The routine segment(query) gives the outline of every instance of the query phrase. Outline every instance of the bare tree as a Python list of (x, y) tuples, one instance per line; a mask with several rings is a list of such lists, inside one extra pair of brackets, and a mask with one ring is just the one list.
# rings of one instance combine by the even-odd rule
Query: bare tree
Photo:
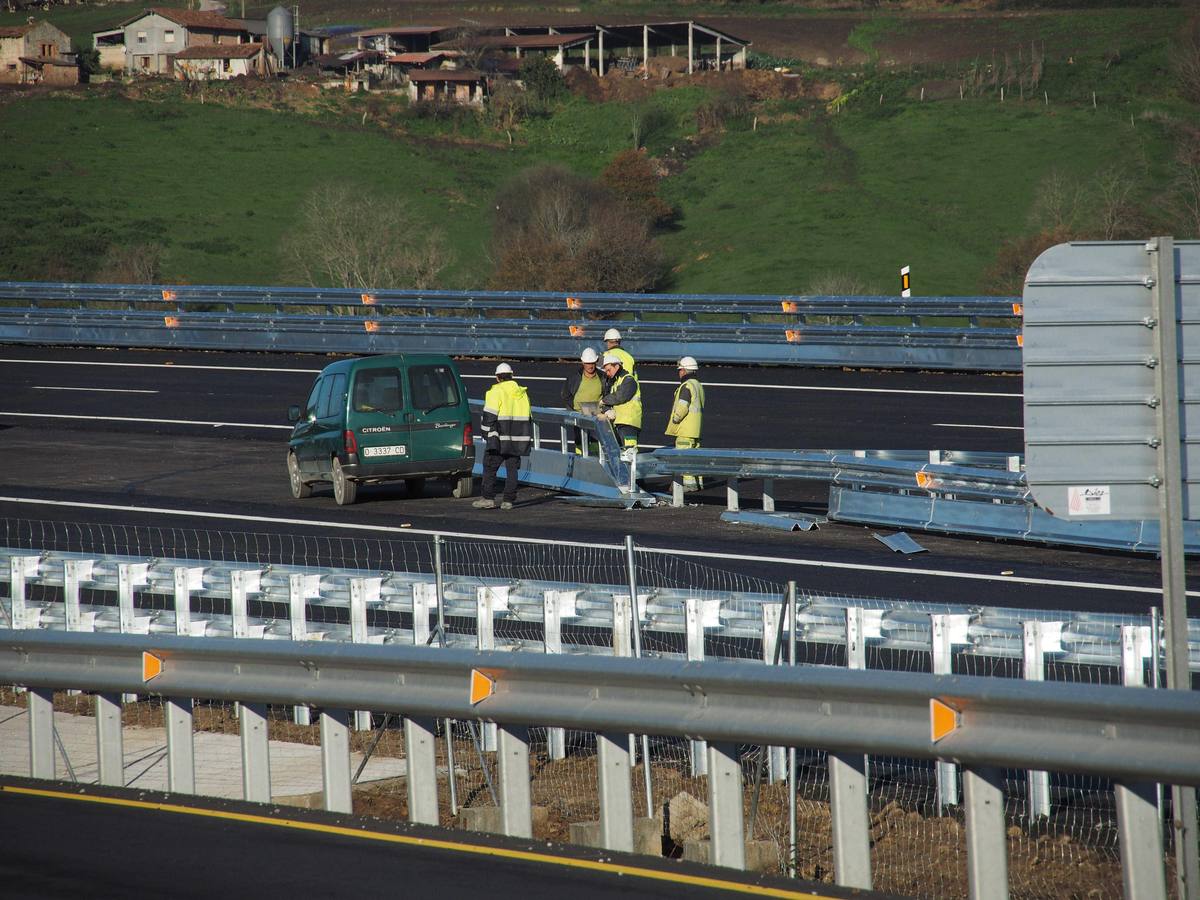
[(1111, 166), (1099, 172), (1095, 180), (1097, 226), (1104, 240), (1113, 240), (1123, 235), (1136, 217), (1136, 210), (1133, 203), (1133, 183), (1122, 170), (1115, 166)]
[(284, 238), (283, 251), (310, 284), (358, 288), (404, 288), (425, 289), (433, 286), (452, 258), (443, 235), (439, 230), (421, 230), (402, 198), (385, 196), (344, 183), (318, 186), (304, 199), (295, 227)]
[(1170, 62), (1181, 91), (1186, 98), (1200, 103), (1200, 15), (1193, 15), (1183, 26), (1171, 49)]
[(142, 243), (129, 245), (111, 245), (94, 276), (95, 281), (99, 283), (152, 284), (160, 281), (163, 247), (155, 243)]
[(1030, 213), (1030, 223), (1040, 229), (1059, 231), (1073, 227), (1078, 220), (1082, 197), (1080, 185), (1060, 169), (1056, 168), (1050, 171), (1038, 185)]
[(1177, 165), (1172, 194), (1172, 209), (1177, 235), (1182, 238), (1200, 238), (1200, 128), (1186, 129), (1180, 142), (1176, 160)]

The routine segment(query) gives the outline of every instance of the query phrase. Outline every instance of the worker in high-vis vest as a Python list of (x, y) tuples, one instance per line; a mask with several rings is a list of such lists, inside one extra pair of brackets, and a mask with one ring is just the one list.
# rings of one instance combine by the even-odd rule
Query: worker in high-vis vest
[[(675, 393), (665, 433), (674, 437), (676, 449), (698, 449), (700, 445), (703, 410), (705, 403), (704, 389), (697, 376), (698, 363), (692, 356), (685, 356), (678, 360), (678, 376), (680, 383)], [(684, 490), (698, 490), (702, 488), (702, 478), (686, 473), (683, 477)]]
[(496, 383), (486, 393), (480, 422), (485, 444), (481, 498), (472, 504), (475, 508), (488, 509), (496, 508), (495, 490), (498, 471), (502, 464), (506, 469), (506, 477), (501, 509), (512, 509), (517, 496), (518, 474), (521, 457), (529, 455), (532, 447), (532, 428), (531, 407), (526, 388), (513, 381), (513, 370), (508, 363), (500, 363), (495, 370)]
[(624, 369), (621, 357), (609, 351), (604, 354), (601, 365), (605, 375), (605, 392), (600, 401), (600, 412), (613, 423), (614, 431), (623, 448), (622, 458), (628, 460), (636, 455), (642, 422), (642, 406), (639, 382)]
[[(589, 405), (594, 412), (604, 392), (603, 377), (598, 368), (600, 357), (593, 348), (588, 347), (583, 350), (580, 357), (580, 367), (565, 378), (561, 393), (561, 397), (564, 407), (577, 412), (583, 412), (585, 403)], [(574, 448), (576, 454), (582, 454), (587, 432), (580, 428), (574, 428)], [(590, 453), (596, 452), (598, 446), (593, 439), (587, 442), (591, 448)]]
[(617, 328), (609, 328), (604, 335), (606, 345), (606, 353), (613, 353), (619, 358), (625, 371), (636, 379), (638, 376), (636, 370), (636, 361), (630, 353), (621, 347), (622, 336)]

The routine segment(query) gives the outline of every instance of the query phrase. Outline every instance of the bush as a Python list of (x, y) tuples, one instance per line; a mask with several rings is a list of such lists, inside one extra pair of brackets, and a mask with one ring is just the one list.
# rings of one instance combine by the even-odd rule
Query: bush
[(625, 150), (616, 154), (600, 175), (599, 181), (622, 203), (627, 210), (653, 226), (665, 224), (675, 216), (675, 210), (658, 195), (658, 178), (646, 153), (640, 150)]
[(553, 61), (547, 56), (536, 55), (525, 58), (519, 69), (519, 76), (531, 96), (540, 103), (549, 104), (563, 97), (567, 92), (565, 80)]
[(630, 212), (616, 196), (600, 184), (560, 166), (546, 165), (526, 170), (499, 190), (496, 200), (493, 254), (496, 266), (490, 283), (496, 289), (635, 292), (651, 290), (660, 285), (665, 273), (662, 253), (653, 239), (646, 218)]

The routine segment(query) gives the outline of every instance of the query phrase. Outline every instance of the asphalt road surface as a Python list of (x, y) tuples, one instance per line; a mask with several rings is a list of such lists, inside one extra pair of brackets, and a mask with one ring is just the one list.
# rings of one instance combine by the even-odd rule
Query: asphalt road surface
[[(641, 548), (669, 549), (710, 570), (852, 595), (950, 603), (1140, 613), (1161, 602), (1158, 561), (1152, 557), (923, 534), (914, 535), (930, 552), (905, 558), (894, 554), (871, 536), (877, 529), (835, 524), (802, 534), (721, 523), (725, 492), (719, 485), (689, 499), (689, 507), (626, 511), (575, 507), (546, 492), (526, 488), (512, 512), (476, 510), (437, 484), (422, 498), (407, 498), (403, 485), (365, 486), (355, 507), (337, 507), (328, 488), (301, 502), (290, 498), (284, 466), (288, 405), (302, 403), (314, 376), (329, 357), (6, 346), (0, 349), (0, 516), (4, 519), (354, 537), (415, 538), (432, 530), (476, 537), (521, 537), (558, 541), (563, 547), (618, 544), (630, 533)], [(1021, 382), (1017, 376), (823, 370), (774, 367), (706, 367), (705, 446), (810, 449), (974, 449), (1019, 452), (1022, 446)], [(643, 445), (666, 444), (661, 432), (676, 375), (668, 366), (640, 366), (646, 414)], [(565, 364), (517, 362), (515, 371), (537, 405), (556, 406)], [(825, 501), (825, 485), (790, 483), (780, 490), (781, 507), (819, 513)], [(495, 362), (460, 362), (471, 396), (483, 397)], [(743, 494), (743, 505), (753, 505), (754, 488)]]
[(140, 895), (179, 898), (246, 897), (285, 900), (326, 897), (497, 898), (597, 900), (616, 896), (632, 898), (711, 898), (744, 896), (768, 886), (800, 900), (857, 897), (868, 900), (882, 896), (665, 860), (347, 817), (275, 806), (215, 801), (126, 790), (83, 787), (60, 793), (54, 783), (0, 779), (0, 828), (5, 836), (0, 862), (0, 893), (10, 900), (70, 898), (127, 898)]

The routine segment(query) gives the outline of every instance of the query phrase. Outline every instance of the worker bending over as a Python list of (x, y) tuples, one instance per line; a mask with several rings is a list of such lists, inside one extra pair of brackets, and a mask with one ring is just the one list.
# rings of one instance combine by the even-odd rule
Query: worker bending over
[(605, 392), (600, 400), (600, 413), (612, 421), (616, 435), (623, 448), (622, 458), (628, 460), (636, 455), (642, 422), (642, 406), (639, 382), (624, 369), (621, 357), (610, 351), (604, 354), (602, 365), (605, 377)]

